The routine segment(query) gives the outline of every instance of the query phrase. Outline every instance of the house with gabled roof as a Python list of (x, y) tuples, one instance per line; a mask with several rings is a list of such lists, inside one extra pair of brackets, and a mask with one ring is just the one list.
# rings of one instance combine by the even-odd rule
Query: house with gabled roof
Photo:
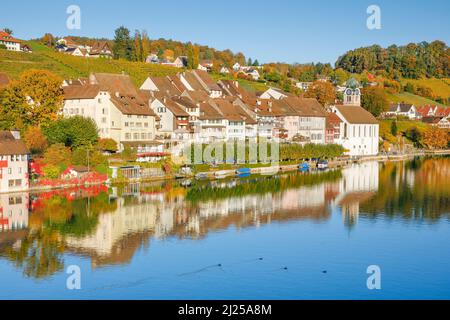
[(402, 103), (397, 103), (399, 104), (395, 104), (391, 105), (389, 111), (385, 113), (388, 116), (399, 116), (406, 117), (412, 120), (417, 119), (421, 117), (420, 113), (418, 113), (417, 109), (414, 105), (410, 104)]
[(23, 191), (29, 189), (29, 183), (28, 164), (30, 152), (22, 140), (18, 131), (0, 131), (0, 193)]
[(127, 145), (137, 146), (144, 151), (146, 147), (151, 147), (156, 134), (156, 123), (158, 119), (156, 115), (151, 109), (145, 96), (135, 88), (131, 79), (128, 75), (114, 74), (96, 73), (90, 75), (89, 80), (86, 84), (76, 85), (70, 85), (63, 87), (64, 93), (64, 103), (62, 115), (66, 117), (81, 116), (93, 119), (97, 125), (100, 138), (110, 138), (119, 143), (122, 149)]
[(4, 30), (0, 30), (0, 45), (4, 45), (8, 51), (14, 51), (31, 52), (31, 48), (27, 45), (22, 42), (24, 41), (15, 38)]
[(109, 59), (113, 57), (113, 52), (111, 48), (111, 47), (107, 41), (97, 41), (92, 46), (89, 51), (89, 57), (96, 58), (107, 58)]
[(346, 150), (347, 155), (356, 157), (363, 156), (373, 156), (379, 154), (379, 145), (380, 141), (379, 136), (379, 123), (375, 117), (370, 112), (359, 106), (335, 106), (331, 109), (342, 121), (340, 129), (340, 138), (334, 141), (343, 146)]

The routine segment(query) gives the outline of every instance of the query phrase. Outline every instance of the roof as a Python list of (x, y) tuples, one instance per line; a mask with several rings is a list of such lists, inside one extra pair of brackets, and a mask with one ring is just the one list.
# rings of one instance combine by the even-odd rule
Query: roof
[(359, 106), (337, 106), (335, 107), (344, 118), (346, 121), (352, 124), (378, 124), (378, 122), (376, 118), (369, 112), (363, 108)]
[(199, 119), (202, 120), (220, 120), (224, 119), (224, 116), (214, 108), (211, 104), (207, 103), (203, 103), (201, 104), (200, 105), (200, 115)]
[(89, 85), (73, 84), (62, 88), (64, 92), (64, 99), (66, 100), (83, 99), (92, 99), (96, 98), (101, 88), (97, 85)]
[(186, 72), (182, 74), (182, 75), (194, 91), (199, 90), (206, 90), (194, 74), (190, 72)]
[(214, 103), (219, 111), (221, 112), (224, 118), (230, 121), (244, 121), (248, 124), (256, 124), (256, 122), (245, 110), (229, 101), (228, 99), (215, 99), (210, 102)]
[(395, 104), (391, 105), (390, 110), (392, 112), (396, 112), (399, 108), (400, 110), (400, 112), (405, 113), (409, 112), (410, 110), (413, 106), (412, 104), (398, 103), (400, 104)]
[(199, 103), (208, 101), (210, 98), (208, 94), (204, 91), (186, 91), (182, 94), (185, 96), (187, 96), (195, 103)]
[(118, 92), (122, 95), (127, 96), (138, 96), (138, 92), (133, 83), (131, 79), (128, 75), (116, 74), (99, 73), (91, 74), (90, 80), (91, 84), (98, 84), (102, 91), (108, 91), (112, 95)]
[(0, 88), (2, 88), (8, 85), (10, 81), (9, 76), (3, 73), (0, 73)]
[(326, 117), (327, 115), (323, 107), (316, 99), (310, 98), (287, 97), (281, 100), (287, 103), (290, 107), (294, 109), (297, 115), (307, 117)]
[(17, 43), (21, 43), (22, 41), (17, 39), (13, 37), (8, 33), (3, 30), (0, 30), (0, 41), (5, 41)]
[(139, 95), (139, 98), (135, 97), (125, 96), (119, 96), (111, 95), (111, 101), (117, 108), (122, 114), (129, 115), (156, 116), (152, 109), (148, 105), (145, 101), (144, 103), (143, 100)]
[(334, 113), (328, 113), (327, 116), (326, 124), (327, 128), (335, 128), (333, 127), (337, 124), (339, 124), (343, 121)]
[(167, 109), (173, 113), (176, 117), (189, 117), (189, 114), (179, 105), (170, 97), (162, 93), (156, 92), (158, 93), (153, 93), (154, 97), (160, 101), (163, 105), (167, 107)]
[(153, 82), (160, 92), (162, 92), (171, 96), (181, 94), (181, 92), (179, 88), (172, 82), (170, 78), (166, 77), (150, 77), (150, 80)]
[(30, 154), (30, 153), (24, 142), (21, 140), (16, 140), (13, 135), (10, 131), (0, 131), (0, 155), (23, 155)]
[(95, 42), (91, 49), (90, 54), (91, 55), (100, 55), (106, 50), (111, 52), (112, 51), (108, 42), (106, 41), (98, 41), (96, 42)]
[(202, 84), (202, 81), (205, 86), (206, 84), (207, 89), (211, 91), (221, 91), (221, 89), (218, 85), (206, 71), (200, 70), (193, 70), (192, 72), (197, 76), (197, 80), (198, 78)]

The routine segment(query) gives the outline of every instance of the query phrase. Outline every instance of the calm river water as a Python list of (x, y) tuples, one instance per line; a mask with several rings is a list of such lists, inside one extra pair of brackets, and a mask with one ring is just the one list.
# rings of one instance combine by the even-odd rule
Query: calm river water
[[(171, 182), (135, 185), (113, 188), (100, 187), (35, 194), (0, 195), (0, 299), (312, 299), (450, 299), (450, 158), (431, 158), (397, 163), (366, 163), (341, 170), (307, 174), (298, 173), (269, 177), (256, 177), (208, 182)], [(381, 269), (381, 290), (369, 290), (367, 268), (374, 265)], [(68, 271), (80, 270), (81, 290), (68, 290)]]

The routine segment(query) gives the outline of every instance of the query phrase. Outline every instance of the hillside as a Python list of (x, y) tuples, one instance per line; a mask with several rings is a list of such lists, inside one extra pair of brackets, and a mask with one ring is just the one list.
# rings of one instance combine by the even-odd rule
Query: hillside
[(175, 74), (181, 70), (171, 67), (119, 60), (93, 59), (89, 59), (71, 56), (56, 52), (37, 42), (31, 41), (29, 43), (33, 50), (33, 54), (15, 52), (0, 50), (0, 71), (7, 74), (12, 78), (16, 78), (24, 71), (31, 69), (41, 69), (48, 70), (66, 79), (71, 78), (86, 77), (92, 72), (117, 73), (125, 72), (130, 75), (137, 86), (140, 86), (149, 75), (156, 76), (162, 76)]
[(388, 100), (392, 103), (402, 103), (402, 102), (415, 105), (415, 106), (434, 105), (441, 106), (445, 107), (445, 105), (439, 103), (433, 100), (432, 100), (416, 95), (406, 92), (402, 92), (404, 93), (392, 94), (387, 93)]

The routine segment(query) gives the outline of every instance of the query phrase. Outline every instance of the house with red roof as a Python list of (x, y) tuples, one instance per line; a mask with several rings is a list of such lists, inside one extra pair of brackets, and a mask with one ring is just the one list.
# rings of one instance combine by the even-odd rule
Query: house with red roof
[(23, 41), (15, 38), (4, 30), (0, 30), (0, 46), (2, 45), (6, 47), (7, 50), (12, 51), (16, 51), (20, 52), (21, 51), (30, 52), (31, 48), (23, 43)]

